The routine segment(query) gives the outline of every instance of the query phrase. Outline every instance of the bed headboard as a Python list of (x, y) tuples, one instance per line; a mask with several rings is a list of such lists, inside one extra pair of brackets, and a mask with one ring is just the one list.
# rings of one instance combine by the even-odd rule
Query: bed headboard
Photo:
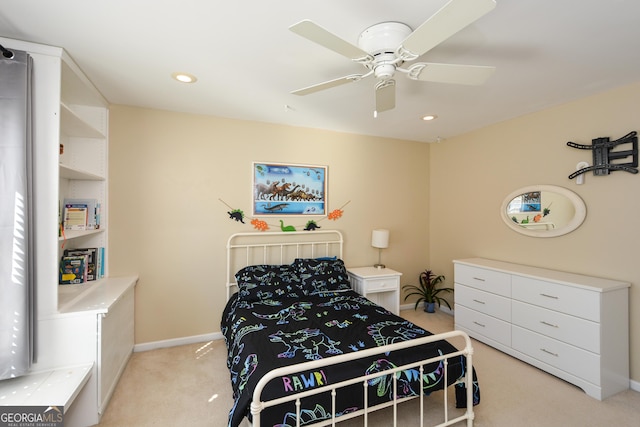
[(341, 232), (336, 230), (317, 230), (313, 231), (287, 232), (267, 232), (237, 233), (229, 237), (227, 244), (227, 256), (226, 287), (228, 300), (237, 287), (235, 277), (236, 272), (249, 265), (262, 264), (287, 264), (292, 262), (297, 258), (311, 258), (335, 256), (342, 259), (343, 255), (343, 237)]

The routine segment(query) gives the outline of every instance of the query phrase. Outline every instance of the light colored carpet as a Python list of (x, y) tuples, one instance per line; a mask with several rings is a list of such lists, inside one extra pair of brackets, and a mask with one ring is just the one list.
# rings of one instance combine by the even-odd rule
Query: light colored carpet
[[(226, 426), (228, 411), (232, 404), (224, 341), (220, 340), (133, 354), (99, 426), (103, 427), (188, 426)], [(629, 390), (601, 402), (587, 396), (581, 389), (474, 340), (474, 362), (481, 390), (481, 404), (475, 407), (475, 427), (507, 427), (520, 426), (561, 427), (574, 426), (587, 427), (640, 426), (640, 393)], [(421, 311), (405, 310), (400, 315), (434, 333), (447, 331), (453, 329), (453, 317), (443, 312), (428, 314)], [(400, 406), (398, 425), (402, 427), (419, 426), (412, 415), (414, 403), (409, 402)], [(442, 421), (442, 393), (435, 393), (427, 399), (430, 419)], [(386, 410), (369, 418), (369, 426), (392, 426), (392, 411)], [(363, 425), (360, 419), (339, 424), (344, 427)], [(459, 412), (452, 408), (449, 417), (454, 418)], [(453, 396), (450, 392), (449, 400), (453, 405)]]

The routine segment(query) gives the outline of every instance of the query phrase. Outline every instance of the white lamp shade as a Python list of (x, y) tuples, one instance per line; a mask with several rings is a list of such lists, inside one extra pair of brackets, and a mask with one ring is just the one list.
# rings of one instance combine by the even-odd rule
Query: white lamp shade
[(389, 241), (389, 230), (383, 229), (376, 229), (372, 231), (372, 236), (371, 245), (376, 248), (387, 248)]

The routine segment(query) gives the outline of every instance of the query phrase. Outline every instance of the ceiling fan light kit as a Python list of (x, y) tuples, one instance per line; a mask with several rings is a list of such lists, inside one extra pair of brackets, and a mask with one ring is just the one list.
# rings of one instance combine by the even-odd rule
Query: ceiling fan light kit
[(495, 67), (452, 64), (416, 63), (406, 68), (400, 67), (406, 62), (413, 61), (470, 24), (479, 19), (495, 7), (495, 0), (451, 0), (414, 31), (406, 24), (399, 22), (383, 22), (370, 26), (361, 33), (356, 46), (342, 39), (310, 20), (304, 20), (290, 27), (290, 31), (365, 66), (369, 70), (362, 74), (354, 74), (293, 91), (297, 95), (306, 95), (348, 83), (364, 79), (372, 75), (378, 80), (374, 86), (375, 90), (376, 104), (374, 114), (395, 108), (395, 72), (400, 71), (412, 80), (443, 83), (474, 85), (481, 85), (494, 73)]

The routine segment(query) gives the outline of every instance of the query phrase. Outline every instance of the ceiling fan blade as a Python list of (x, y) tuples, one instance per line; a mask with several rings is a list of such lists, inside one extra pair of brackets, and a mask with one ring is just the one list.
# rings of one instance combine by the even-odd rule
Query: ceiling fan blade
[(378, 113), (389, 110), (395, 108), (395, 96), (396, 92), (395, 85), (395, 80), (391, 79), (386, 80), (382, 80), (377, 83), (375, 88), (376, 108), (375, 112)]
[(454, 64), (427, 63), (417, 63), (408, 68), (408, 77), (415, 80), (470, 85), (482, 85), (488, 80), (495, 71), (495, 67), (489, 66), (462, 65)]
[(400, 56), (406, 60), (412, 60), (422, 55), (453, 35), (495, 8), (496, 5), (495, 0), (451, 0), (408, 36), (401, 44), (399, 51)]
[(302, 96), (338, 86), (348, 83), (354, 82), (359, 80), (363, 78), (363, 75), (356, 74), (342, 77), (332, 80), (310, 86), (296, 90), (291, 92), (293, 94)]
[(372, 56), (358, 47), (344, 40), (330, 32), (324, 28), (309, 20), (304, 20), (289, 27), (291, 31), (309, 40), (346, 57), (358, 62), (368, 62), (373, 60)]

